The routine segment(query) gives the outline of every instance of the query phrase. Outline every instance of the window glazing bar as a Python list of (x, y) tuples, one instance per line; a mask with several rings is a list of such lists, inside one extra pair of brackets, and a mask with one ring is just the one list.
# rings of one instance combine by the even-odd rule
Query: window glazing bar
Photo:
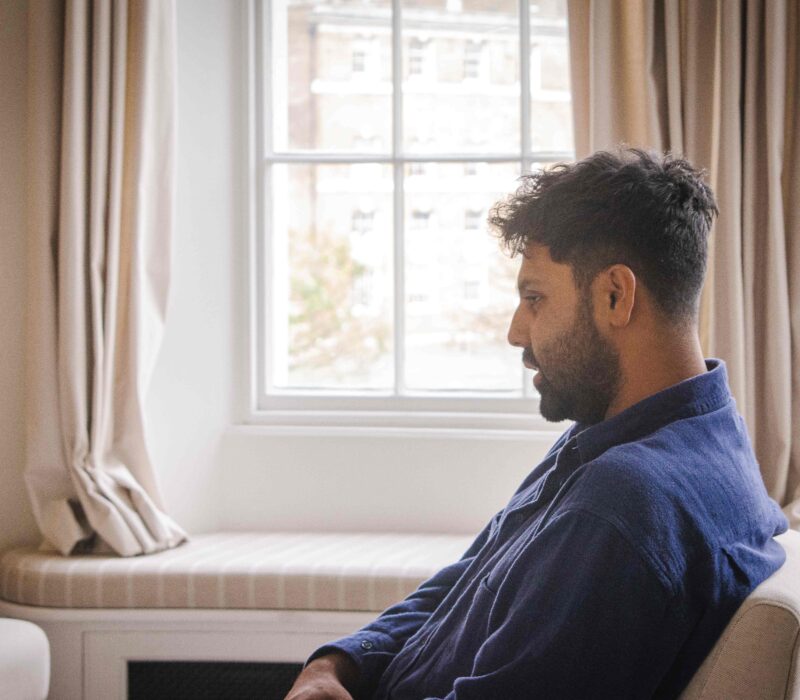
[[(258, 168), (256, 175), (256, 199), (257, 205), (256, 220), (255, 251), (257, 276), (255, 289), (256, 299), (257, 358), (256, 369), (259, 395), (263, 396), (269, 393), (273, 375), (273, 353), (267, 342), (273, 324), (273, 256), (268, 253), (272, 247), (272, 229), (269, 213), (272, 209), (272, 168)], [(273, 151), (273, 93), (272, 89), (273, 41), (271, 34), (272, 22), (272, 0), (264, 0), (255, 4), (256, 20), (256, 57), (257, 74), (255, 78), (257, 109), (255, 131), (257, 153), (267, 155)]]
[[(530, 66), (530, 0), (519, 0), (520, 42), (520, 100), (521, 150), (521, 173), (527, 173), (530, 169), (534, 154), (531, 153), (531, 115)], [(536, 154), (542, 156), (546, 154)]]
[(573, 158), (572, 152), (558, 152), (554, 152), (492, 154), (455, 154), (441, 153), (396, 155), (379, 154), (371, 155), (367, 154), (303, 153), (281, 153), (265, 156), (265, 163), (289, 163), (310, 164), (319, 163), (342, 164), (375, 163), (391, 164), (395, 163), (462, 162), (482, 162), (499, 163), (518, 162), (522, 159), (534, 162), (554, 162)]
[(401, 0), (392, 0), (392, 146), (394, 185), (393, 208), (393, 225), (394, 325), (394, 371), (395, 395), (402, 396), (405, 392), (405, 278), (404, 197), (403, 122), (402, 65), (402, 19)]

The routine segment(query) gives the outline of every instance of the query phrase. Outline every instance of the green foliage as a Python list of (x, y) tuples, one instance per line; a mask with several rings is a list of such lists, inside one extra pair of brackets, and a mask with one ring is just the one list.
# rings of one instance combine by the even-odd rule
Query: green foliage
[(320, 231), (312, 237), (290, 230), (291, 287), (290, 342), (290, 371), (324, 369), (326, 379), (349, 378), (386, 353), (390, 343), (391, 329), (385, 318), (354, 313), (353, 291), (357, 283), (368, 271), (366, 266), (352, 259), (349, 241)]

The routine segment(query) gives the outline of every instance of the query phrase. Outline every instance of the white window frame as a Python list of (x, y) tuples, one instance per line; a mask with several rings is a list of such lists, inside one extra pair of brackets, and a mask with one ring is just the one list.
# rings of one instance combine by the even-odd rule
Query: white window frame
[[(403, 384), (403, 342), (395, 342), (395, 391), (278, 389), (267, 384), (272, 369), (265, 345), (266, 330), (272, 325), (266, 291), (272, 287), (275, 273), (268, 252), (272, 248), (267, 215), (271, 193), (270, 164), (375, 163), (391, 165), (394, 175), (394, 218), (395, 332), (398, 339), (404, 338), (405, 295), (404, 272), (405, 199), (403, 169), (409, 163), (518, 163), (524, 173), (535, 163), (555, 162), (573, 158), (573, 153), (560, 151), (538, 152), (531, 151), (530, 34), (529, 0), (519, 0), (521, 146), (518, 152), (485, 154), (429, 153), (422, 155), (403, 152), (402, 33), (401, 0), (392, 0), (392, 71), (393, 97), (392, 153), (379, 155), (296, 152), (275, 152), (272, 147), (274, 120), (286, 118), (270, 109), (274, 76), (264, 68), (266, 56), (279, 51), (269, 30), (272, 25), (272, 0), (249, 0), (243, 4), (248, 37), (245, 48), (248, 83), (246, 91), (247, 117), (245, 147), (246, 174), (247, 250), (247, 302), (248, 338), (243, 354), (245, 370), (238, 372), (242, 398), (239, 422), (282, 431), (301, 429), (327, 433), (341, 429), (351, 433), (377, 434), (394, 431), (407, 435), (486, 434), (494, 437), (515, 436), (522, 432), (557, 432), (564, 427), (546, 422), (538, 413), (538, 398), (532, 388), (530, 371), (520, 365), (522, 393), (498, 391), (408, 391)], [(509, 321), (515, 309), (509, 307)]]

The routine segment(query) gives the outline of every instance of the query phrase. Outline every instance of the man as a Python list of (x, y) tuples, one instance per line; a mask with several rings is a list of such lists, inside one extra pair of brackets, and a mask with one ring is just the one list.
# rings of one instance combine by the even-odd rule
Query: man
[(629, 149), (617, 153), (599, 152), (582, 161), (527, 176), (514, 196), (494, 208), (490, 220), (512, 252), (523, 253), (518, 281), (520, 301), (509, 327), (509, 340), (535, 374), (541, 413), (547, 420), (576, 420), (457, 563), (448, 566), (366, 627), (315, 652), (288, 697), (292, 698), (499, 699), (675, 698), (681, 693), (744, 598), (784, 562), (784, 551), (772, 538), (788, 526), (776, 503), (767, 497), (745, 428), (729, 392), (724, 363), (702, 358), (697, 332), (699, 298), (706, 266), (708, 232), (716, 209), (712, 192), (685, 160)]

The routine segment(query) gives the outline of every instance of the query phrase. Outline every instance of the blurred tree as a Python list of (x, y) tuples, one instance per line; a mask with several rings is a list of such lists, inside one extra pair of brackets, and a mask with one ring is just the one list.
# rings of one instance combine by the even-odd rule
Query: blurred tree
[(364, 378), (364, 373), (371, 364), (388, 352), (392, 332), (390, 322), (384, 315), (355, 314), (354, 291), (358, 282), (368, 271), (367, 267), (352, 258), (349, 241), (320, 230), (311, 236), (292, 229), (289, 233), (291, 268), (291, 300), (289, 353), (290, 361), (290, 372), (323, 369), (327, 384), (332, 379), (352, 383), (355, 377)]
[(509, 325), (515, 307), (516, 279), (518, 263), (509, 259), (499, 248), (491, 254), (488, 275), (488, 289), (484, 297), (485, 303), (478, 307), (470, 307), (464, 306), (448, 313), (447, 318), (452, 327), (467, 333), (471, 341), (465, 345), (463, 341), (459, 341), (459, 333), (454, 333), (451, 337), (449, 346), (462, 346), (463, 351), (479, 346), (505, 344)]

